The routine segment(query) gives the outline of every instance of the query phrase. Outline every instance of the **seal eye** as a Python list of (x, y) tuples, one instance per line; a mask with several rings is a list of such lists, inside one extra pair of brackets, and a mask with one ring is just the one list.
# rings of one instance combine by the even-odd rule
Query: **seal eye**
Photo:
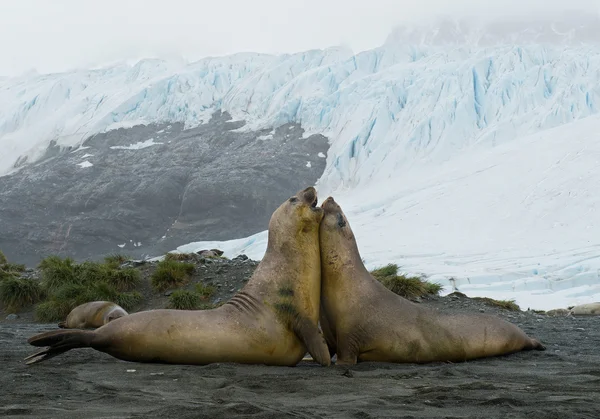
[(344, 218), (341, 213), (338, 213), (337, 216), (337, 223), (340, 228), (342, 228), (346, 226), (346, 222)]
[(298, 201), (298, 198), (294, 196), (294, 197), (289, 198), (289, 202), (294, 203)]

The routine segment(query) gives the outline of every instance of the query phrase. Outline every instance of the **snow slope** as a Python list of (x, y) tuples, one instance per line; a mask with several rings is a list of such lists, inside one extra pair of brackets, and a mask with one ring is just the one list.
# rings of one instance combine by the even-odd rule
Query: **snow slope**
[[(491, 148), (471, 150), (436, 167), (428, 166), (413, 169), (393, 179), (368, 188), (361, 187), (336, 193), (335, 197), (344, 210), (354, 231), (361, 255), (370, 269), (392, 262), (398, 263), (406, 272), (427, 274), (431, 280), (444, 285), (446, 293), (457, 289), (471, 296), (490, 296), (503, 299), (513, 298), (524, 308), (547, 309), (600, 300), (600, 188), (600, 116), (594, 116)], [(251, 237), (228, 242), (202, 242), (181, 246), (178, 251), (194, 251), (205, 248), (222, 248), (229, 257), (244, 253), (253, 258), (261, 258), (266, 248), (266, 231)]]
[[(16, 167), (41, 157), (51, 140), (62, 146), (76, 146), (91, 134), (138, 123), (182, 121), (189, 127), (205, 122), (214, 110), (222, 110), (248, 122), (242, 130), (275, 126), (291, 121), (301, 123), (307, 134), (321, 133), (332, 139), (325, 172), (318, 184), (321, 196), (334, 194), (346, 208), (365, 257), (372, 266), (395, 261), (408, 270), (434, 274), (438, 278), (455, 275), (457, 288), (466, 293), (514, 297), (522, 304), (536, 308), (549, 308), (597, 298), (599, 229), (593, 213), (597, 200), (591, 191), (598, 184), (596, 134), (600, 125), (596, 116), (600, 105), (600, 45), (590, 42), (597, 17), (558, 32), (554, 22), (544, 22), (523, 33), (523, 26), (500, 25), (489, 31), (448, 22), (425, 32), (398, 30), (382, 47), (356, 54), (340, 47), (279, 56), (246, 53), (207, 59), (183, 66), (150, 59), (131, 66), (48, 75), (30, 75), (0, 80), (0, 175), (9, 173)], [(255, 237), (218, 245), (231, 251), (243, 249), (258, 258), (265, 247), (263, 232)]]

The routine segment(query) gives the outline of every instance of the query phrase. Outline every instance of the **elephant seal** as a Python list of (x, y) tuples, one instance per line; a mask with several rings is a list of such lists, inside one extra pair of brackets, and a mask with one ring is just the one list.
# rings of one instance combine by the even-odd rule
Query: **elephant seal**
[(592, 303), (588, 303), (572, 307), (569, 311), (569, 314), (575, 316), (593, 316), (600, 315), (600, 302), (596, 302)]
[(322, 205), (325, 214), (320, 226), (320, 242), (322, 271), (321, 312), (321, 326), (331, 351), (337, 354), (337, 365), (351, 365), (363, 361), (373, 361), (403, 363), (422, 363), (440, 361), (460, 362), (476, 358), (506, 354), (522, 350), (545, 349), (540, 342), (529, 337), (518, 327), (497, 317), (480, 314), (443, 314), (407, 300), (387, 289), (368, 272), (361, 259), (355, 238), (345, 215), (333, 198), (329, 197)]
[(111, 321), (124, 316), (128, 315), (127, 311), (115, 303), (106, 301), (95, 301), (82, 304), (74, 308), (68, 315), (65, 321), (58, 323), (59, 328), (77, 329), (98, 328)]
[(194, 311), (162, 309), (138, 312), (112, 321), (93, 331), (70, 330), (46, 332), (29, 338), (28, 342), (35, 346), (50, 346), (24, 359), (30, 364), (48, 359), (71, 349), (89, 347), (125, 361), (202, 365), (219, 362), (295, 366), (308, 351), (315, 361), (325, 366), (331, 364), (328, 347), (318, 328), (320, 300), (320, 276), (319, 225), (324, 212), (317, 204), (317, 193), (312, 186), (283, 202), (274, 212), (270, 218), (266, 253), (244, 288), (223, 305), (215, 309)]

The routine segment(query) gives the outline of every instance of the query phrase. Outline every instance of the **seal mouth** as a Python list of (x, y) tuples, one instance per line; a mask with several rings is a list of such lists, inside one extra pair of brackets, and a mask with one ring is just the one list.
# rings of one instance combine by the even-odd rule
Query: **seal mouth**
[(330, 196), (322, 203), (321, 208), (327, 213), (332, 213), (339, 210), (339, 205), (335, 202), (334, 198)]
[(318, 203), (318, 198), (317, 193), (314, 187), (309, 187), (302, 191), (302, 195), (301, 195), (305, 203), (309, 205), (312, 208), (316, 208), (316, 207)]

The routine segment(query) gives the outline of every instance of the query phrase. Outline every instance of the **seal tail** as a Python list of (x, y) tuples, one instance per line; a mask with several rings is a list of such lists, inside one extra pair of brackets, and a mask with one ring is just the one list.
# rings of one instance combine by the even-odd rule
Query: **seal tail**
[(546, 350), (546, 348), (539, 340), (532, 338), (530, 338), (531, 342), (531, 347), (528, 349), (544, 351)]
[(91, 347), (95, 335), (94, 331), (72, 330), (60, 330), (42, 333), (34, 336), (28, 339), (28, 343), (34, 346), (48, 346), (48, 347), (29, 356), (24, 359), (28, 365), (43, 361), (54, 357), (72, 349), (79, 348)]

